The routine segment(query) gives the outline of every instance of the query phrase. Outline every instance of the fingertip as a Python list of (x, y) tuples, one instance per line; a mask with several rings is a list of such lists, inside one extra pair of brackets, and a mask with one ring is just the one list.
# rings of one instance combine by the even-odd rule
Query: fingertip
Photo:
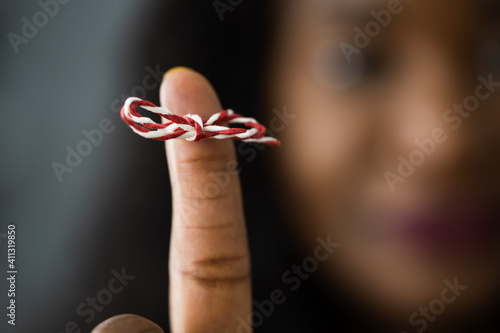
[(183, 66), (176, 66), (178, 67), (174, 67), (169, 70), (164, 74), (163, 78), (164, 80), (166, 76), (178, 71), (188, 70), (192, 70), (191, 68)]
[(197, 114), (203, 117), (207, 117), (221, 110), (220, 102), (214, 89), (208, 80), (204, 76), (192, 69), (185, 67), (176, 67), (165, 73), (160, 90), (160, 97), (161, 105), (167, 108), (174, 113), (181, 116), (188, 114)]

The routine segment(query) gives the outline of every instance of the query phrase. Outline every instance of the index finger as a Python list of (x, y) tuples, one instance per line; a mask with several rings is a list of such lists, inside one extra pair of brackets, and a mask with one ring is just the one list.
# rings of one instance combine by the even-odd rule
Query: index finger
[[(189, 142), (182, 140), (166, 141), (166, 150), (172, 189), (173, 201), (172, 233), (170, 251), (170, 309), (172, 332), (235, 332), (238, 324), (238, 318), (247, 318), (251, 310), (250, 262), (238, 174), (228, 169), (236, 164), (236, 155), (233, 143), (229, 140), (208, 139), (197, 142)], [(205, 78), (192, 70), (180, 68), (167, 73), (162, 84), (160, 94), (162, 106), (181, 116), (189, 113), (207, 117), (222, 110), (220, 103), (214, 90)], [(213, 175), (222, 175), (226, 181), (218, 184), (214, 181)]]

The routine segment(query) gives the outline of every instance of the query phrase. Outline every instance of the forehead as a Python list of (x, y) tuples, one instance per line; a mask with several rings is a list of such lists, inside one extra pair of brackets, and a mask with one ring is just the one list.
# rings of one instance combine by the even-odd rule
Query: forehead
[(319, 29), (331, 27), (352, 32), (353, 27), (358, 26), (362, 27), (369, 21), (374, 19), (374, 13), (387, 12), (392, 10), (399, 14), (392, 14), (390, 25), (384, 28), (384, 37), (396, 36), (396, 38), (404, 38), (408, 35), (419, 34), (435, 40), (454, 40), (459, 44), (461, 37), (463, 43), (476, 38), (479, 31), (488, 29), (500, 23), (499, 0), (297, 0), (293, 1), (287, 0), (282, 0), (283, 4), (287, 6), (290, 31), (304, 29), (308, 30), (313, 33)]
[(282, 0), (283, 5), (291, 5), (296, 9), (295, 14), (312, 15), (329, 20), (343, 21), (344, 20), (362, 20), (370, 16), (370, 12), (392, 8), (402, 8), (403, 11), (411, 11), (414, 16), (439, 17), (444, 19), (449, 16), (458, 15), (473, 16), (478, 14), (482, 16), (486, 16), (493, 20), (499, 21), (500, 0), (419, 0), (415, 1), (409, 0), (300, 0), (292, 1)]

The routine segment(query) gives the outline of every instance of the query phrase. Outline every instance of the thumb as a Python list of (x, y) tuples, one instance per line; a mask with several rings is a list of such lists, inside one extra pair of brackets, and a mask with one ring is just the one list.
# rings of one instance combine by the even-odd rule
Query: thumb
[(123, 314), (112, 317), (101, 323), (93, 329), (91, 333), (121, 333), (125, 332), (130, 333), (165, 333), (159, 326), (145, 318), (136, 315), (128, 314)]

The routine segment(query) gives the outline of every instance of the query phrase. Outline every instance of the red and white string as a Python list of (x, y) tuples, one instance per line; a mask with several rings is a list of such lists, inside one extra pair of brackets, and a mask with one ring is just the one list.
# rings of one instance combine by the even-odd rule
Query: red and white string
[[(130, 128), (136, 133), (145, 138), (154, 139), (163, 141), (173, 139), (184, 139), (188, 141), (198, 141), (202, 139), (231, 139), (249, 142), (255, 142), (267, 145), (280, 146), (280, 141), (274, 138), (265, 136), (266, 130), (265, 126), (258, 123), (255, 119), (241, 116), (232, 110), (224, 110), (215, 114), (208, 118), (202, 118), (198, 115), (194, 114), (188, 114), (183, 117), (176, 115), (166, 108), (157, 106), (150, 102), (133, 97), (129, 97), (126, 101), (121, 110), (121, 117)], [(158, 123), (147, 117), (142, 116), (137, 112), (136, 107), (140, 107), (151, 112), (158, 114), (166, 121), (163, 123)], [(224, 126), (223, 124), (239, 124), (248, 128), (230, 127)]]

